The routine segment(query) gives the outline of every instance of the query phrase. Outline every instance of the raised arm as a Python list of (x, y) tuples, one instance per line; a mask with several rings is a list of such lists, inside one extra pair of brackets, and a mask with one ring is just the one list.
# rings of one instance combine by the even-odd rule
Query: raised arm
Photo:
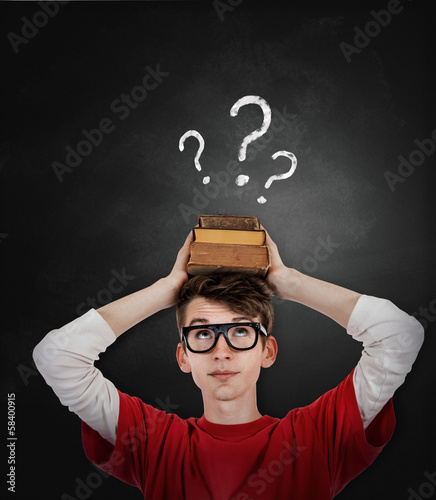
[(266, 243), (270, 249), (271, 253), (271, 266), (267, 275), (267, 280), (274, 291), (276, 296), (286, 300), (298, 302), (318, 311), (323, 314), (331, 318), (346, 329), (352, 312), (361, 294), (347, 289), (303, 274), (294, 269), (286, 267), (283, 263), (278, 251), (277, 246), (266, 231)]
[(184, 244), (178, 253), (175, 264), (170, 274), (165, 278), (161, 279), (151, 286), (110, 303), (96, 310), (109, 325), (117, 337), (138, 323), (150, 316), (163, 309), (171, 307), (177, 303), (178, 293), (183, 284), (187, 281), (188, 277), (186, 270), (189, 257), (189, 246), (193, 237), (191, 231), (187, 237)]
[(100, 354), (123, 333), (141, 321), (161, 310), (176, 305), (179, 289), (187, 279), (186, 266), (189, 256), (189, 244), (193, 237), (190, 232), (178, 254), (176, 262), (170, 274), (150, 286), (107, 305), (97, 310), (93, 309), (60, 328), (50, 331), (33, 350), (33, 357), (36, 365), (46, 381), (51, 386), (63, 405), (67, 406), (92, 428), (108, 441), (115, 445), (119, 408), (119, 394), (113, 383), (104, 377), (94, 364)]
[(364, 349), (353, 376), (356, 398), (365, 429), (393, 395), (395, 391), (404, 381), (406, 375), (410, 370), (424, 339), (424, 329), (418, 321), (401, 310), (388, 300), (364, 295), (305, 275), (284, 265), (280, 257), (277, 246), (267, 233), (267, 244), (271, 251), (271, 266), (267, 276), (267, 280), (278, 297), (303, 304), (324, 314), (343, 326), (353, 338), (363, 343)]

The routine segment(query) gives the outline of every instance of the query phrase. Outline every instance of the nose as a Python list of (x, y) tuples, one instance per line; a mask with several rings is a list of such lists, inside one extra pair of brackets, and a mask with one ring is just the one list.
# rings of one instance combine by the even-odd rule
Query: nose
[(213, 355), (215, 359), (221, 359), (219, 358), (227, 359), (232, 357), (233, 353), (231, 349), (228, 345), (224, 336), (224, 334), (220, 333), (218, 337), (217, 344), (216, 344), (214, 349), (213, 350)]

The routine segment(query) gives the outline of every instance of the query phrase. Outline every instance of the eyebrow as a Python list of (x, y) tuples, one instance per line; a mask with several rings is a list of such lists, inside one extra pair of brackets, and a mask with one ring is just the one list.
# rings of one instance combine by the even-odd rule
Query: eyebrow
[[(211, 324), (209, 320), (206, 318), (193, 318), (190, 322), (188, 326), (192, 326), (195, 324)], [(233, 317), (231, 322), (244, 322), (242, 321), (249, 322), (253, 322), (252, 318), (248, 316), (236, 316), (238, 317)]]

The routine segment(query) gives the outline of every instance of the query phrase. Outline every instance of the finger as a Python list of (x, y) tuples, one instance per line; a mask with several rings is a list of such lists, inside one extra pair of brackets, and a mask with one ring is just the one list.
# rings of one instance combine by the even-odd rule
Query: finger
[(187, 236), (183, 245), (179, 250), (177, 254), (176, 261), (174, 265), (174, 269), (177, 268), (177, 269), (185, 267), (184, 266), (186, 261), (186, 264), (189, 258), (190, 248), (190, 243), (192, 242), (193, 238), (192, 231), (190, 231), (190, 232)]
[(275, 247), (273, 246), (277, 247), (277, 246), (270, 236), (268, 232), (264, 229), (266, 236), (266, 243), (268, 246)]
[(193, 239), (193, 233), (194, 232), (190, 231), (187, 236), (184, 243), (183, 247), (184, 247), (190, 244), (190, 243)]

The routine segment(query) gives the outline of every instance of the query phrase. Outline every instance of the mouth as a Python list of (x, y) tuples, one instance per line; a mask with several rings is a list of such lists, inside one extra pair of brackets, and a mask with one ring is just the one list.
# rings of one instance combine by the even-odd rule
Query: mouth
[(217, 370), (209, 374), (211, 376), (217, 379), (227, 379), (232, 377), (238, 373), (239, 372), (227, 371), (221, 371)]

